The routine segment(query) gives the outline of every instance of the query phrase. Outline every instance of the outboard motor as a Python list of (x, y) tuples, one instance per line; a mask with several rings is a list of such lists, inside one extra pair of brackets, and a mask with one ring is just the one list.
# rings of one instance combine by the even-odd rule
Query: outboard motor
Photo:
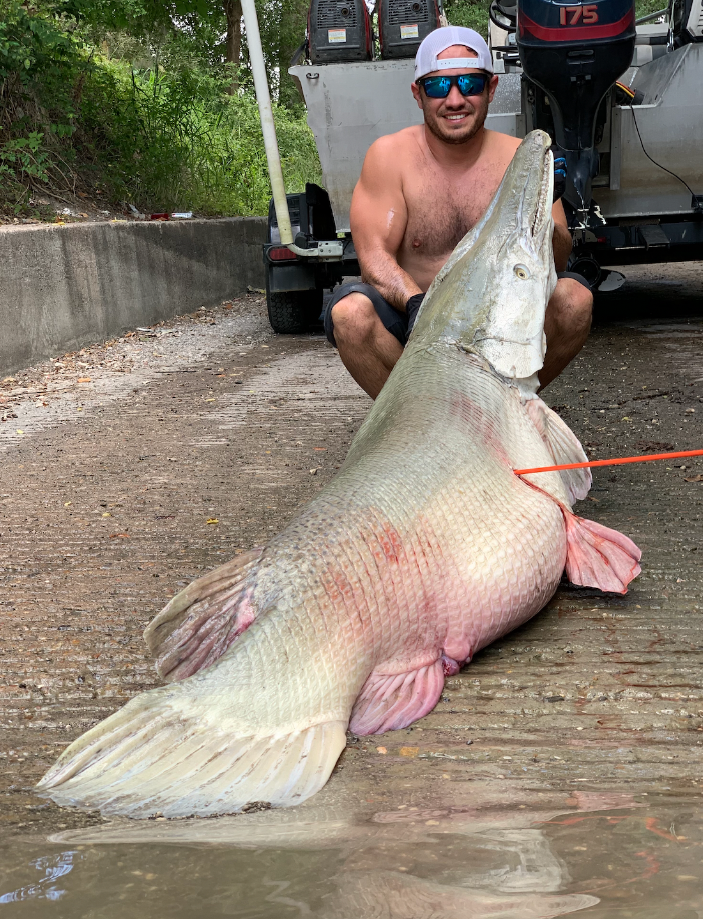
[(373, 55), (373, 39), (369, 14), (364, 0), (312, 0), (308, 15), (308, 51), (310, 59), (313, 63), (324, 63), (362, 61), (370, 60)]
[(427, 34), (439, 27), (441, 23), (442, 5), (438, 0), (378, 0), (377, 10), (381, 58), (386, 59), (414, 57), (421, 42)]
[(565, 199), (580, 215), (585, 224), (591, 204), (591, 183), (599, 168), (597, 128), (604, 122), (604, 98), (615, 82), (630, 67), (635, 45), (635, 0), (586, 0), (568, 5), (550, 0), (518, 0), (517, 25), (517, 42), (524, 74), (532, 87), (533, 125), (548, 130), (565, 154), (568, 172)]

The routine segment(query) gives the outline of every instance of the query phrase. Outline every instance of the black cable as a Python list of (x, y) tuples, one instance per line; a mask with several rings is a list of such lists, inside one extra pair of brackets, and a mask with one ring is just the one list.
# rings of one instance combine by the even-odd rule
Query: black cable
[(633, 120), (642, 149), (646, 157), (655, 165), (676, 179), (687, 188), (691, 195), (694, 203), (694, 209), (699, 210), (701, 206), (697, 204), (697, 196), (685, 180), (653, 159), (648, 153), (644, 145), (636, 119), (632, 100), (630, 100), (629, 105), (633, 116)]

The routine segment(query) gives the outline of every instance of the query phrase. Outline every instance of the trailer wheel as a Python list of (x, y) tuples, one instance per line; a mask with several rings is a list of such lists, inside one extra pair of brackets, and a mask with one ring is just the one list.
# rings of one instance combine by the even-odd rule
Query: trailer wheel
[(323, 293), (321, 289), (297, 291), (271, 292), (267, 283), (267, 305), (270, 324), (275, 332), (285, 334), (296, 334), (305, 332), (311, 324), (317, 321), (322, 309)]

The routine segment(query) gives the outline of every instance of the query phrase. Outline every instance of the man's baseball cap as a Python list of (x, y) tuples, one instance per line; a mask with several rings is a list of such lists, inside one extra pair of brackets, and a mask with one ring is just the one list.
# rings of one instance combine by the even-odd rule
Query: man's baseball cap
[[(491, 74), (494, 72), (491, 54), (485, 40), (475, 30), (457, 26), (445, 26), (432, 31), (422, 41), (418, 49), (415, 60), (415, 81), (432, 72), (439, 70), (470, 67), (484, 70)], [(477, 58), (454, 58), (438, 60), (438, 55), (454, 45), (464, 46), (476, 52)]]

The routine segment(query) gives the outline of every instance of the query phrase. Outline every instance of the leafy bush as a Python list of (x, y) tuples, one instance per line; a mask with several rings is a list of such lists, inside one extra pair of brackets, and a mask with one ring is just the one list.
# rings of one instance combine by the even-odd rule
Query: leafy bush
[[(257, 107), (249, 86), (230, 96), (231, 72), (224, 68), (207, 68), (191, 59), (179, 69), (177, 53), (173, 53), (167, 70), (157, 64), (140, 70), (125, 61), (112, 61), (83, 40), (75, 19), (66, 16), (66, 8), (47, 3), (41, 9), (23, 5), (17, 0), (2, 0), (9, 8), (0, 24), (0, 206), (18, 213), (25, 209), (32, 189), (46, 188), (57, 194), (79, 190), (114, 203), (131, 202), (144, 211), (186, 209), (209, 215), (266, 214), (270, 188)], [(278, 107), (275, 112), (284, 173), (289, 191), (301, 189), (306, 181), (320, 181), (317, 151), (301, 110)]]
[[(101, 179), (112, 198), (129, 200), (146, 209), (191, 209), (203, 214), (261, 214), (267, 211), (270, 187), (257, 106), (248, 92), (232, 96), (225, 93), (226, 78), (216, 78), (191, 69), (175, 73), (161, 71), (135, 72), (122, 65), (104, 62), (93, 70), (83, 89), (80, 129), (75, 143), (82, 146), (81, 160), (91, 163), (96, 177)], [(319, 167), (313, 137), (302, 118), (279, 106), (275, 112), (284, 174), (289, 191), (302, 188), (306, 180), (319, 180)]]

